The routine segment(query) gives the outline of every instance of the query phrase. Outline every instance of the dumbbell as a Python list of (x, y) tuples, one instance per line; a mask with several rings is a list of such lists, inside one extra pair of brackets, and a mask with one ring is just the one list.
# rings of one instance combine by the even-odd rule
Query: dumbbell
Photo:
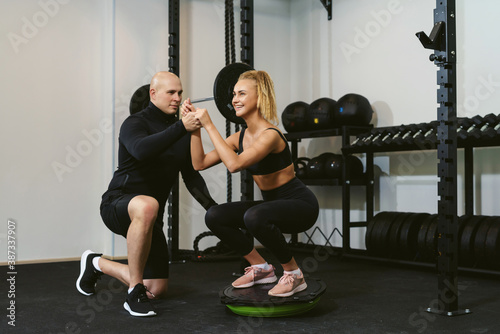
[(388, 144), (402, 145), (403, 142), (402, 137), (409, 131), (407, 125), (402, 125), (398, 127), (397, 127), (393, 136), (389, 138), (385, 139), (385, 143)]
[(468, 136), (468, 131), (470, 130), (472, 131), (476, 126), (476, 125), (472, 119), (468, 118), (458, 119), (457, 136), (459, 139), (466, 140)]
[(379, 133), (378, 137), (373, 139), (372, 142), (373, 145), (379, 147), (380, 147), (386, 144), (386, 143), (384, 140), (393, 133), (393, 127), (388, 127), (390, 128), (385, 128)]
[(487, 115), (493, 115), (495, 118), (495, 124), (491, 123), (489, 127), (483, 132), (483, 137), (486, 139), (491, 139), (497, 137), (500, 133), (500, 115), (490, 114)]
[(413, 136), (413, 139), (415, 143), (420, 145), (431, 144), (435, 144), (437, 141), (437, 127), (439, 123), (438, 121), (433, 121), (429, 123), (428, 123), (424, 131), (417, 133)]
[(427, 131), (429, 128), (429, 123), (421, 123), (417, 124), (412, 124), (410, 127), (412, 131), (412, 133), (404, 138), (405, 145), (406, 144), (414, 144), (416, 138), (419, 138), (419, 136), (423, 136)]
[[(499, 134), (500, 136), (500, 122), (493, 128), (496, 132), (497, 137)], [(500, 115), (499, 116), (500, 118)]]
[(398, 127), (385, 127), (380, 135), (379, 139), (373, 141), (373, 144), (378, 147), (383, 146), (388, 144), (387, 141), (398, 131)]
[(377, 131), (373, 130), (372, 130), (369, 135), (362, 140), (360, 144), (360, 146), (369, 146), (374, 138), (377, 136)]
[(381, 140), (381, 144), (383, 145), (387, 145), (391, 143), (392, 141), (393, 136), (397, 134), (399, 130), (399, 127), (393, 127), (395, 126), (388, 128), (386, 132), (383, 136)]
[(371, 134), (372, 133), (365, 133), (358, 135), (356, 139), (351, 143), (351, 146), (355, 146), (358, 147), (362, 145), (363, 141), (367, 139)]
[(372, 129), (371, 135), (360, 143), (363, 146), (369, 146), (381, 140), (382, 134), (383, 134), (385, 130), (382, 128), (378, 128), (373, 130)]
[(403, 144), (409, 145), (414, 143), (413, 136), (424, 131), (425, 129), (425, 124), (416, 124), (412, 123), (414, 124), (410, 124), (406, 127), (410, 130), (406, 132), (401, 138)]
[(497, 124), (499, 123), (498, 118), (495, 114), (490, 113), (483, 117), (477, 116), (473, 117), (473, 120), (477, 127), (470, 131), (468, 131), (469, 137), (473, 138), (476, 140), (483, 138), (491, 138), (495, 137), (497, 133), (494, 129)]
[(488, 114), (491, 115), (487, 118), (483, 117), (484, 116), (477, 115), (469, 119), (464, 119), (461, 123), (461, 127), (457, 130), (457, 134), (460, 139), (465, 140), (472, 138), (479, 139), (481, 136), (481, 129), (488, 121), (494, 121), (490, 116), (496, 117), (492, 114)]

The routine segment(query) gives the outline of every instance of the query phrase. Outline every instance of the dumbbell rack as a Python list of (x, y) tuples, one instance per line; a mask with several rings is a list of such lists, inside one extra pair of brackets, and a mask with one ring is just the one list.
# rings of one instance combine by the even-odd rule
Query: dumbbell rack
[[(473, 179), (474, 173), (474, 148), (496, 147), (500, 147), (500, 133), (498, 136), (488, 139), (475, 140), (463, 139), (458, 138), (457, 143), (457, 148), (463, 149), (464, 155), (464, 194), (465, 202), (464, 215), (474, 215), (474, 183)], [(437, 150), (437, 140), (431, 142), (421, 143), (413, 143), (397, 145), (393, 144), (385, 145), (357, 147), (352, 145), (344, 145), (342, 149), (344, 154), (358, 154), (363, 153), (368, 154), (413, 151), (432, 150)], [(382, 132), (389, 132), (394, 127), (375, 128)], [(370, 133), (363, 133), (358, 135), (358, 138), (366, 138), (370, 136)]]
[[(373, 153), (367, 151), (366, 158), (366, 171), (364, 180), (351, 180), (349, 168), (347, 168), (347, 164), (342, 164), (342, 175), (341, 179), (307, 179), (301, 180), (307, 185), (338, 186), (342, 186), (342, 251), (346, 253), (350, 252), (351, 248), (350, 243), (350, 228), (357, 227), (366, 227), (369, 220), (373, 218), (374, 206), (374, 184), (373, 161)], [(351, 137), (364, 133), (370, 130), (373, 126), (343, 126), (339, 128), (324, 130), (320, 130), (286, 133), (285, 135), (286, 139), (291, 142), (291, 148), (292, 158), (295, 162), (298, 156), (298, 143), (303, 139), (327, 137), (341, 137), (342, 141), (342, 147), (349, 146)], [(350, 222), (350, 198), (351, 186), (366, 186), (366, 221), (360, 222)], [(298, 244), (297, 234), (292, 234), (291, 244)], [(325, 246), (329, 244), (328, 239)]]

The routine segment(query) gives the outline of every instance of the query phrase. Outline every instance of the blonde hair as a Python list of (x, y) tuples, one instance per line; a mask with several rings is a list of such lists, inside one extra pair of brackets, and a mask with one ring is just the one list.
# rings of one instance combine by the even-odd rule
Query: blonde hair
[(268, 121), (276, 125), (280, 123), (278, 118), (275, 95), (273, 82), (268, 73), (264, 71), (251, 70), (243, 73), (239, 76), (239, 80), (249, 79), (255, 81), (257, 92), (258, 99), (257, 102), (257, 107), (262, 116)]

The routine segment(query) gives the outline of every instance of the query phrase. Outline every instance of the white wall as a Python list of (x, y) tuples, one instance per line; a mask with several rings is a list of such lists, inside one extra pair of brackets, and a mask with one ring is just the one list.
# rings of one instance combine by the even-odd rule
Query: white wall
[[(128, 113), (128, 103), (134, 90), (149, 81), (154, 72), (168, 68), (168, 6), (165, 0), (3, 0), (0, 4), (1, 95), (0, 104), (4, 119), (0, 127), (1, 152), (0, 183), (0, 262), (7, 261), (6, 238), (8, 219), (17, 223), (17, 261), (75, 258), (88, 247), (115, 256), (126, 255), (123, 237), (113, 237), (101, 221), (98, 210), (100, 199), (116, 166), (116, 139), (119, 126)], [(361, 93), (368, 98), (376, 112), (375, 126), (385, 126), (429, 121), (436, 118), (436, 66), (427, 59), (431, 51), (423, 48), (414, 34), (420, 30), (430, 34), (433, 24), (434, 0), (336, 0), (333, 4), (333, 18), (330, 22), (319, 0), (255, 0), (255, 67), (269, 71), (275, 83), (279, 110), (283, 110), (288, 103), (299, 100), (310, 102), (325, 95), (336, 99), (349, 92)], [(500, 48), (493, 33), (499, 28), (494, 15), (500, 6), (493, 0), (478, 2), (457, 0), (458, 38), (458, 116), (494, 113), (499, 102), (500, 70), (494, 65)], [(182, 0), (181, 5), (181, 77), (186, 97), (212, 96), (213, 79), (224, 64), (224, 0)], [(376, 162), (382, 175), (376, 210), (392, 210), (437, 212), (436, 159), (434, 151), (376, 154)], [(476, 149), (476, 213), (500, 215), (493, 199), (498, 197), (500, 167), (497, 148)], [(191, 248), (193, 239), (205, 229), (202, 208), (181, 185), (181, 248)], [(341, 225), (340, 189), (328, 187), (312, 187), (322, 207), (317, 225), (329, 232)], [(339, 139), (324, 138), (301, 141), (299, 155), (312, 157), (326, 151), (339, 152)], [(221, 166), (202, 173), (213, 195), (219, 203), (226, 200), (225, 169)], [(364, 190), (353, 189), (353, 220), (364, 219)], [(235, 1), (235, 16), (237, 55), (239, 60), (239, 2)], [(352, 245), (364, 246), (363, 230), (352, 231)], [(239, 174), (233, 177), (233, 199), (239, 196)], [(211, 114), (223, 133), (225, 120), (215, 111)], [(209, 102), (202, 105), (214, 111), (215, 103)], [(338, 245), (342, 241), (336, 236), (333, 242)]]
[(99, 221), (99, 196), (109, 176), (111, 147), (111, 125), (101, 121), (109, 120), (112, 103), (112, 62), (109, 56), (112, 37), (110, 1), (19, 1), (9, 0), (0, 2), (1, 28), (0, 50), (2, 50), (0, 108), (4, 117), (0, 127), (0, 134), (2, 162), (1, 167), (0, 223), (1, 243), (0, 261), (5, 261), (7, 253), (5, 234), (8, 218), (16, 222), (16, 251), (17, 261), (74, 257), (85, 247), (105, 248), (111, 236)]

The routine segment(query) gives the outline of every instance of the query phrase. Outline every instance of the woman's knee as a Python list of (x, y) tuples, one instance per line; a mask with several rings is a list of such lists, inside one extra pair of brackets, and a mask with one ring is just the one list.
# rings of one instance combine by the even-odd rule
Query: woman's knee
[(205, 223), (207, 227), (211, 230), (212, 230), (217, 227), (218, 223), (220, 222), (222, 217), (220, 207), (216, 205), (217, 206), (213, 206), (208, 209), (205, 215)]
[(258, 210), (254, 210), (252, 207), (251, 209), (247, 210), (244, 216), (244, 223), (248, 231), (252, 234), (258, 234), (258, 233), (262, 228), (264, 226), (267, 224), (267, 218), (261, 215), (259, 215)]

